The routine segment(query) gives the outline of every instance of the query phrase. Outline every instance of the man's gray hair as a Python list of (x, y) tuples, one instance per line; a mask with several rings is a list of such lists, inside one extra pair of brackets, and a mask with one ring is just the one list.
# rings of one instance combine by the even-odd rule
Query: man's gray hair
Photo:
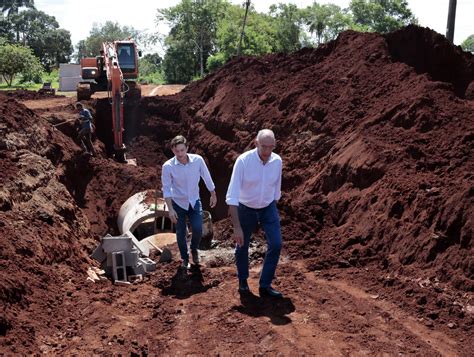
[(263, 129), (259, 131), (257, 135), (257, 141), (258, 141), (264, 137), (270, 137), (274, 139), (275, 141), (275, 136), (272, 130), (268, 129)]

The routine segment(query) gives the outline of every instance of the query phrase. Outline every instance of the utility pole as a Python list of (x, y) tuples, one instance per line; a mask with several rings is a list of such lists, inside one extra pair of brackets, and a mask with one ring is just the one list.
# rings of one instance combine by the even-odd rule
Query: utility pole
[(457, 0), (450, 0), (449, 2), (448, 17), (447, 22), (446, 37), (452, 44), (454, 40), (455, 21)]
[(240, 56), (241, 52), (241, 47), (245, 29), (246, 22), (248, 11), (251, 1), (249, 0), (247, 0), (245, 4), (246, 7), (245, 12), (242, 28), (242, 30), (240, 38), (238, 47), (238, 51), (237, 56)]

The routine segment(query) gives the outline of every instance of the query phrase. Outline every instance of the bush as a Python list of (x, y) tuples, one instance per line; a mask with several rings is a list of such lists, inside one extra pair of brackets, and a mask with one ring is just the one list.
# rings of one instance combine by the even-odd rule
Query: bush
[(226, 55), (223, 53), (218, 53), (216, 54), (211, 56), (207, 59), (207, 63), (206, 67), (209, 73), (210, 72), (214, 71), (217, 69), (223, 65), (224, 65), (227, 60)]
[(43, 68), (38, 59), (29, 47), (19, 45), (3, 44), (0, 47), (0, 73), (10, 87), (16, 75), (21, 75), (22, 80), (27, 81), (33, 81), (39, 79), (43, 71)]

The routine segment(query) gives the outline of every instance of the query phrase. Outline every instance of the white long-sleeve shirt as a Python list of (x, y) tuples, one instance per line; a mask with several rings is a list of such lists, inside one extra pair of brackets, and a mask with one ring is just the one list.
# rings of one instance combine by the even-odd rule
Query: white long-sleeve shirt
[(190, 204), (193, 208), (199, 197), (199, 181), (202, 176), (207, 188), (210, 192), (214, 191), (215, 187), (209, 171), (203, 159), (200, 155), (188, 153), (188, 162), (185, 164), (180, 163), (176, 157), (174, 157), (165, 162), (162, 167), (162, 189), (164, 198), (170, 198), (183, 209), (187, 210)]
[(253, 149), (240, 155), (235, 162), (226, 197), (226, 204), (234, 206), (238, 206), (239, 202), (251, 208), (258, 209), (268, 206), (272, 201), (281, 199), (281, 191), (282, 159), (278, 154), (272, 153), (268, 161), (264, 164), (258, 154), (257, 149)]

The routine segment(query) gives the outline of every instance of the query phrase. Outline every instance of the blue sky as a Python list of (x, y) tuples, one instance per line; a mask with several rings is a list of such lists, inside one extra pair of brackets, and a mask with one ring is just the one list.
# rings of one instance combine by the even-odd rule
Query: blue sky
[[(61, 27), (70, 31), (74, 46), (80, 40), (85, 39), (88, 35), (93, 23), (103, 23), (108, 20), (118, 22), (122, 25), (131, 26), (138, 30), (154, 32), (157, 30), (155, 19), (157, 12), (157, 8), (164, 8), (176, 5), (181, 0), (161, 0), (157, 1), (139, 0), (132, 1), (126, 0), (35, 0), (36, 7), (50, 15), (55, 16)], [(447, 16), (449, 0), (408, 0), (409, 7), (418, 19), (421, 26), (428, 27), (444, 35), (446, 32)], [(458, 45), (474, 32), (474, 0), (457, 0), (456, 25), (454, 43)], [(299, 7), (305, 7), (311, 4), (314, 0), (251, 0), (258, 11), (266, 12), (271, 4), (281, 2), (295, 4)], [(318, 3), (332, 3), (344, 7), (348, 6), (350, 0), (333, 0), (331, 1), (318, 1)], [(243, 4), (245, 0), (230, 0), (235, 4)], [(158, 28), (162, 33), (167, 32), (166, 27)]]

